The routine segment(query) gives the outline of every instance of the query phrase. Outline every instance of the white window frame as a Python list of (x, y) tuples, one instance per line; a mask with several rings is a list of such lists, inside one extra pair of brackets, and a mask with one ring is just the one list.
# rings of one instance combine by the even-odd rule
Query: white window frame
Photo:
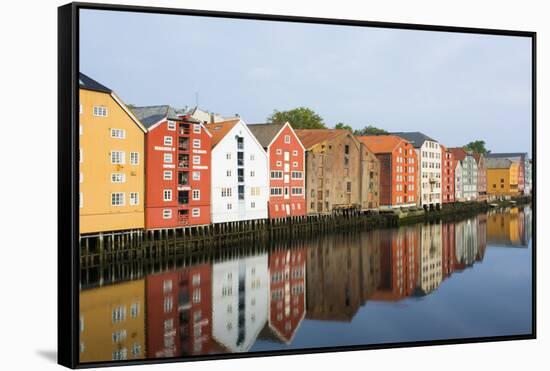
[(111, 128), (110, 130), (111, 134), (111, 138), (116, 139), (125, 139), (126, 137), (126, 131), (125, 129)]
[(83, 193), (81, 192), (79, 192), (79, 208), (83, 208), (83, 202), (84, 204), (83, 197)]
[(289, 136), (288, 134), (284, 136), (284, 143), (286, 144), (290, 144), (291, 142), (290, 134)]
[(171, 153), (164, 153), (163, 160), (164, 163), (172, 163), (173, 161), (173, 154)]
[(163, 180), (173, 180), (173, 171), (169, 170), (164, 170), (163, 173)]
[(107, 117), (108, 115), (108, 111), (107, 107), (103, 106), (93, 106), (93, 116), (100, 117)]
[(193, 139), (193, 148), (201, 148), (201, 140), (199, 139)]
[(193, 171), (192, 174), (192, 180), (200, 180), (200, 173), (201, 175), (200, 171)]
[[(125, 152), (123, 151), (111, 151), (111, 164), (125, 164)], [(115, 155), (118, 155), (116, 154), (120, 155), (120, 161), (115, 161)]]
[(293, 152), (293, 156), (298, 156), (298, 150), (293, 150), (292, 154)]
[(201, 132), (201, 125), (199, 124), (193, 124), (193, 132), (196, 134), (200, 134)]
[(171, 120), (168, 120), (167, 123), (167, 129), (171, 131), (175, 131), (176, 129), (176, 122)]
[(125, 183), (126, 181), (126, 175), (123, 173), (111, 173), (111, 183)]
[(139, 152), (130, 152), (130, 164), (133, 165), (139, 165)]
[(170, 209), (163, 209), (162, 215), (163, 219), (172, 219), (172, 210)]
[(139, 192), (130, 192), (130, 205), (133, 206), (139, 205)]
[(172, 193), (173, 193), (171, 189), (164, 189), (163, 192), (163, 201), (168, 202), (172, 201), (173, 196)]
[(163, 143), (164, 146), (172, 146), (173, 144), (173, 137), (171, 136), (164, 136)]
[(201, 158), (202, 157), (198, 155), (194, 155), (192, 158), (192, 163), (195, 165), (200, 165)]
[[(125, 206), (125, 193), (123, 192), (112, 192), (111, 195), (111, 206), (114, 207), (120, 207)], [(114, 204), (113, 202), (115, 199), (114, 200), (115, 195), (121, 195), (121, 203)]]
[[(196, 189), (192, 190), (192, 200), (200, 200), (200, 191), (199, 189)], [(195, 196), (196, 195), (198, 196)]]
[(200, 217), (200, 208), (193, 208), (192, 211), (192, 217)]

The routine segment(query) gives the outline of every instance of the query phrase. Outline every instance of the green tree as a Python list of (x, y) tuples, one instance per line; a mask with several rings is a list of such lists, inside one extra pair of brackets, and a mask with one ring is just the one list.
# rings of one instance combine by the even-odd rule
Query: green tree
[(372, 125), (368, 125), (363, 128), (364, 129), (357, 130), (353, 133), (358, 136), (377, 135), (385, 135), (389, 133), (386, 130), (378, 128)]
[(462, 147), (465, 149), (465, 150), (478, 153), (485, 154), (490, 153), (490, 150), (487, 149), (485, 145), (485, 141), (481, 140), (475, 140), (477, 141), (472, 141)]
[(310, 109), (305, 107), (300, 107), (285, 111), (281, 111), (275, 110), (267, 119), (268, 122), (273, 123), (282, 123), (289, 122), (294, 129), (324, 129), (326, 126), (321, 116)]
[(353, 128), (350, 125), (340, 122), (335, 125), (334, 129), (344, 129), (353, 132)]

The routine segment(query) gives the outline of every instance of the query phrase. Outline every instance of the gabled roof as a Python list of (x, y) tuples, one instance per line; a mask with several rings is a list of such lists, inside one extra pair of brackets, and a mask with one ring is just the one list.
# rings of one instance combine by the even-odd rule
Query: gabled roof
[(366, 145), (369, 150), (374, 153), (390, 153), (403, 142), (409, 143), (404, 139), (395, 135), (374, 135), (372, 136), (357, 136), (356, 138)]
[(286, 124), (248, 124), (247, 126), (258, 141), (266, 150), (270, 144), (275, 137)]
[(79, 87), (83, 89), (92, 90), (108, 93), (111, 93), (112, 91), (111, 89), (107, 87), (92, 79), (86, 75), (80, 72), (79, 75)]
[(212, 148), (214, 148), (225, 136), (233, 127), (241, 121), (240, 119), (236, 119), (220, 122), (209, 124), (204, 125), (209, 131), (212, 135)]
[(523, 153), (491, 153), (485, 154), (485, 157), (490, 158), (521, 158), (522, 160), (526, 158), (527, 157), (527, 153), (521, 152)]
[[(148, 129), (160, 121), (164, 119), (181, 120), (181, 115), (186, 115), (185, 111), (177, 109), (168, 105), (156, 105), (158, 106), (153, 106), (135, 107), (131, 108), (132, 111), (136, 116)], [(187, 121), (200, 122), (192, 118), (186, 118)]]
[(305, 149), (308, 150), (320, 143), (329, 140), (333, 139), (341, 135), (351, 135), (350, 131), (343, 129), (303, 129), (301, 130), (295, 130), (296, 135), (297, 135)]
[(485, 162), (485, 165), (487, 169), (505, 169), (510, 168), (513, 162), (511, 160), (503, 158), (487, 158)]
[(448, 151), (452, 153), (455, 159), (455, 160), (462, 161), (464, 160), (469, 153), (461, 147), (455, 147), (451, 148), (448, 148)]
[(390, 133), (390, 134), (398, 136), (408, 141), (412, 144), (414, 148), (419, 148), (423, 145), (425, 141), (430, 141), (437, 142), (437, 141), (420, 132), (392, 132), (394, 133)]
[(485, 155), (482, 154), (477, 152), (473, 152), (472, 155), (475, 159), (478, 164), (480, 163), (480, 160), (485, 158)]

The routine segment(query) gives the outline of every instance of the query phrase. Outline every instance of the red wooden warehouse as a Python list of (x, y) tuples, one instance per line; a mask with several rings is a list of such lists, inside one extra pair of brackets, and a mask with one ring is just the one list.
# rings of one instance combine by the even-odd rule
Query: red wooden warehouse
[(305, 180), (305, 149), (289, 123), (281, 124), (252, 124), (247, 126), (267, 152), (269, 168), (269, 184), (270, 194), (268, 206), (269, 218), (282, 218), (292, 216), (301, 216), (306, 215)]
[(442, 166), (441, 164), (442, 174), (442, 203), (450, 203), (455, 202), (455, 172), (456, 164), (453, 153), (444, 146), (440, 144), (441, 152), (442, 150), (441, 158)]
[(210, 200), (211, 184), (211, 135), (202, 123), (192, 118), (184, 112), (180, 112), (169, 106), (136, 107), (132, 109), (134, 113), (147, 129), (146, 140), (146, 178), (145, 229), (171, 228), (183, 226), (209, 224), (211, 220)]

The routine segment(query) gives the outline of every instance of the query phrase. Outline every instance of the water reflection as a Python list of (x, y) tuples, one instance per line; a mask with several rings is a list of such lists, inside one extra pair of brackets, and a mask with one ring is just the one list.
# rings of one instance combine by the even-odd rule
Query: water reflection
[[(143, 278), (81, 291), (80, 352), (81, 362), (167, 357), (286, 348), (316, 346), (315, 338), (327, 321), (339, 326), (347, 326), (364, 310), (367, 302), (394, 305), (409, 298), (431, 297), (453, 273), (467, 270), (485, 258), (487, 245), (527, 247), (531, 236), (531, 208), (515, 208), (507, 210), (497, 210), (455, 222), (440, 221), (406, 226), (396, 229), (337, 233), (300, 241), (293, 241), (260, 253), (224, 258), (206, 258), (186, 266), (143, 275)], [(343, 345), (343, 340), (334, 337), (329, 345)], [(373, 342), (365, 337), (356, 339), (358, 344)]]

